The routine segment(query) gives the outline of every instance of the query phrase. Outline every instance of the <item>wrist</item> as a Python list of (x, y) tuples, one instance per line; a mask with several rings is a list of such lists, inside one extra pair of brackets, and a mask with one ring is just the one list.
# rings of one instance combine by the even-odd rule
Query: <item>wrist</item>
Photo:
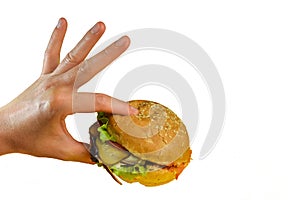
[(0, 156), (5, 154), (12, 153), (10, 146), (8, 142), (3, 133), (0, 133)]
[(8, 154), (9, 153), (13, 153), (12, 142), (11, 143), (12, 133), (11, 128), (9, 122), (9, 121), (7, 118), (8, 115), (5, 113), (5, 109), (4, 108), (0, 108), (0, 155)]

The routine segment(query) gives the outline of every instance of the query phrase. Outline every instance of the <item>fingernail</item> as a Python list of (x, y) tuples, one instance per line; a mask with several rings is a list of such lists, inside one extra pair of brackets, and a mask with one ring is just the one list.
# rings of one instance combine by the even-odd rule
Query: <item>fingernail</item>
[(94, 25), (91, 30), (91, 33), (94, 34), (98, 33), (100, 30), (100, 25), (98, 23)]
[(124, 43), (125, 45), (128, 40), (126, 36), (121, 37), (119, 40), (118, 39), (115, 43), (115, 46), (119, 47), (124, 45)]
[(139, 110), (132, 106), (130, 106), (129, 110), (130, 108), (130, 114), (137, 115), (139, 112)]
[(62, 24), (62, 19), (60, 18), (56, 26), (56, 28), (60, 28)]

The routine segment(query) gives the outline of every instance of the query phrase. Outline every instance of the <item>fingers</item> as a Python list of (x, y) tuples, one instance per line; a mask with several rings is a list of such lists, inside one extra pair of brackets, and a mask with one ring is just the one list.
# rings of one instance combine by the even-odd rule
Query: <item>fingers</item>
[(97, 22), (84, 36), (79, 42), (66, 56), (62, 61), (55, 71), (56, 75), (67, 71), (82, 62), (86, 57), (90, 51), (103, 34), (105, 30), (105, 24), (101, 22)]
[(51, 73), (58, 65), (60, 61), (60, 53), (64, 37), (66, 32), (67, 26), (67, 22), (64, 18), (60, 18), (57, 25), (54, 30), (51, 36), (50, 40), (46, 49), (44, 57), (44, 61), (42, 73), (43, 74)]
[(75, 67), (71, 70), (68, 72), (72, 74), (67, 76), (72, 77), (74, 78), (74, 85), (76, 89), (88, 81), (118, 57), (127, 49), (130, 43), (130, 39), (126, 36), (124, 36), (106, 48), (102, 51), (91, 58), (87, 60), (86, 60), (79, 65)]
[(96, 93), (75, 93), (73, 97), (73, 104), (72, 113), (93, 112), (100, 112), (100, 111), (104, 112), (117, 114), (124, 115), (133, 115), (138, 113), (137, 109), (131, 106), (126, 102), (117, 99), (104, 94)]

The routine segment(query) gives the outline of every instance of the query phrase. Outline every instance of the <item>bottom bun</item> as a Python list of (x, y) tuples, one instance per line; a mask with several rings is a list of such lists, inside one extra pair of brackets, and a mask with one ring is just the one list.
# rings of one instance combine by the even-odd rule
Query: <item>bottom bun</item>
[(173, 180), (178, 178), (178, 177), (184, 169), (189, 163), (191, 159), (191, 154), (192, 152), (189, 148), (180, 158), (175, 161), (170, 165), (154, 171), (148, 172), (146, 174), (142, 175), (137, 175), (133, 177), (123, 176), (120, 174), (118, 175), (122, 180), (127, 182), (130, 183), (138, 182), (146, 186), (157, 186), (168, 183), (169, 182)]

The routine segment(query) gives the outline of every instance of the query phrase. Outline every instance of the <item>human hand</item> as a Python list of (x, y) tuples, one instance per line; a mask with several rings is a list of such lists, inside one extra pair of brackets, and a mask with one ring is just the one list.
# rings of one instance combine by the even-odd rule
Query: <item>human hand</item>
[(69, 115), (79, 112), (93, 112), (97, 111), (112, 112), (125, 115), (130, 114), (136, 114), (138, 110), (129, 106), (127, 102), (120, 101), (104, 94), (94, 93), (85, 93), (77, 92), (78, 88), (88, 81), (99, 72), (112, 62), (128, 48), (130, 41), (128, 37), (124, 36), (101, 52), (88, 59), (86, 57), (90, 51), (105, 31), (105, 25), (101, 22), (96, 23), (93, 28), (88, 31), (74, 49), (68, 53), (64, 59), (60, 62), (60, 51), (67, 28), (67, 21), (62, 17), (54, 30), (45, 53), (42, 74), (33, 84), (14, 100), (0, 109), (0, 154), (13, 153), (21, 153), (28, 154), (40, 157), (50, 157), (65, 160), (92, 163), (89, 153), (83, 143), (76, 141), (67, 130), (65, 122), (65, 118)]

